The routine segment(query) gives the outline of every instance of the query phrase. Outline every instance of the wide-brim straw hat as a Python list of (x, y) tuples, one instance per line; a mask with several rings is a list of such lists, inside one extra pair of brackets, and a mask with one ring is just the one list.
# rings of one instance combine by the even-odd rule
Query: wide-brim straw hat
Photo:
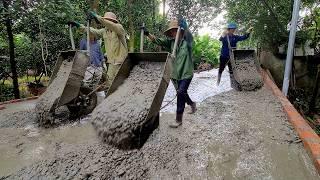
[(104, 15), (103, 19), (105, 19), (113, 21), (119, 23), (118, 19), (117, 21), (117, 16), (112, 12), (106, 12)]
[(171, 20), (168, 25), (168, 29), (164, 31), (164, 33), (166, 36), (170, 36), (169, 35), (170, 30), (174, 29), (178, 29), (179, 25), (178, 20), (174, 19), (175, 20)]

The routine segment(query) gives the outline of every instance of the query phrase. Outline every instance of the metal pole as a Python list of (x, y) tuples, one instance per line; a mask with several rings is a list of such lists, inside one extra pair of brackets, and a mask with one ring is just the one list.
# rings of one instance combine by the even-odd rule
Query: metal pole
[(176, 51), (180, 36), (181, 28), (182, 27), (178, 27), (177, 33), (176, 36), (174, 45), (172, 53), (172, 56), (175, 60), (176, 56)]
[[(143, 52), (143, 48), (144, 44), (143, 45), (144, 41), (144, 29), (141, 29), (140, 43), (140, 52), (142, 53)], [(142, 27), (145, 27), (145, 23), (143, 23)]]
[(70, 24), (69, 28), (70, 40), (71, 40), (72, 50), (75, 50), (75, 46), (73, 34), (72, 30), (72, 26)]
[(299, 16), (300, 5), (301, 1), (299, 0), (295, 0), (293, 10), (291, 23), (290, 34), (289, 38), (288, 47), (287, 53), (285, 70), (283, 83), (283, 87), (282, 91), (285, 96), (287, 96), (289, 87), (290, 75), (292, 70), (293, 58), (294, 47), (296, 34), (297, 26), (297, 24)]
[(90, 36), (89, 38), (90, 34), (90, 21), (88, 21), (87, 24), (87, 54), (90, 58)]

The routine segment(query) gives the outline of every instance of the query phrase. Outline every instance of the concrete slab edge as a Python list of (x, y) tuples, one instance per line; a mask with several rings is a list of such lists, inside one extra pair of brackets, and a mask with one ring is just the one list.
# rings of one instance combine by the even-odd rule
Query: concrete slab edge
[[(34, 97), (30, 97), (21, 99), (15, 99), (8, 101), (0, 102), (0, 108), (1, 106), (1, 105), (10, 104), (24, 101), (33, 100), (38, 98), (38, 96), (32, 96)], [(1, 111), (1, 107), (0, 109)]]
[(290, 123), (291, 123), (302, 141), (305, 148), (308, 152), (311, 157), (318, 172), (319, 175), (320, 173), (320, 138), (315, 132), (309, 125), (307, 122), (299, 113), (287, 98), (283, 95), (281, 91), (271, 79), (265, 70), (262, 70), (262, 75), (266, 86), (272, 90), (274, 95), (278, 97), (283, 107), (283, 108), (287, 115)]

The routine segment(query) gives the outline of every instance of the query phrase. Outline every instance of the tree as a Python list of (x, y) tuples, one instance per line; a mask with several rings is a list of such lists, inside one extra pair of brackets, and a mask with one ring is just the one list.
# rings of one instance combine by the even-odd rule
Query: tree
[(170, 7), (170, 9), (168, 13), (168, 17), (171, 18), (177, 18), (181, 16), (187, 19), (188, 23), (189, 23), (190, 29), (193, 33), (197, 32), (199, 28), (201, 28), (205, 22), (207, 23), (212, 21), (217, 15), (221, 11), (220, 7), (221, 5), (221, 1), (219, 0), (167, 0)]
[(217, 40), (212, 38), (208, 35), (203, 35), (205, 36), (195, 36), (194, 40), (193, 55), (195, 65), (197, 65), (202, 61), (204, 61), (214, 66), (215, 64), (216, 66), (219, 62), (220, 46), (220, 41)]
[(2, 1), (2, 2), (4, 10), (4, 16), (7, 32), (8, 39), (9, 45), (10, 63), (12, 76), (13, 82), (13, 92), (16, 99), (19, 99), (20, 97), (18, 80), (17, 67), (15, 57), (15, 49), (13, 35), (12, 25), (12, 21), (10, 15), (10, 8), (9, 8), (11, 1), (3, 0)]

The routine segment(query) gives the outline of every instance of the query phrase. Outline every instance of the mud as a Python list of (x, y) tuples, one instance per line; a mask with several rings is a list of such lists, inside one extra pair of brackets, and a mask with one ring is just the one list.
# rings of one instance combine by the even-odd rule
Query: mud
[[(185, 114), (182, 128), (171, 129), (167, 126), (174, 118), (174, 114), (163, 114), (160, 118), (159, 128), (155, 130), (141, 149), (124, 151), (103, 143), (96, 137), (94, 129), (88, 124), (78, 127), (62, 128), (44, 137), (46, 141), (52, 144), (44, 149), (49, 155), (20, 169), (10, 175), (1, 177), (5, 179), (215, 179), (219, 180), (226, 179), (271, 179), (314, 180), (319, 179), (311, 160), (308, 156), (301, 143), (297, 143), (297, 136), (282, 110), (281, 105), (268, 89), (264, 88), (251, 92), (243, 92), (231, 91), (206, 99), (198, 108), (197, 113), (193, 115)], [(13, 143), (15, 148), (20, 148), (25, 145), (19, 145), (21, 141), (27, 142), (19, 136), (8, 138), (10, 131), (0, 131), (0, 143)], [(31, 145), (36, 142), (30, 141), (26, 144)], [(12, 138), (12, 142), (6, 141)], [(3, 137), (2, 132), (7, 135)], [(14, 151), (10, 150), (13, 155)], [(39, 137), (43, 137), (40, 133)], [(19, 143), (17, 147), (15, 143)]]
[(159, 62), (147, 62), (143, 61), (133, 67), (129, 76), (119, 88), (112, 94), (105, 99), (92, 113), (92, 123), (101, 138), (107, 143), (123, 149), (130, 149), (141, 145), (142, 139), (143, 128), (149, 123), (150, 119), (147, 118), (151, 105), (156, 94), (161, 81), (165, 63)]
[(54, 122), (53, 114), (59, 102), (59, 100), (62, 94), (68, 80), (70, 72), (71, 72), (73, 63), (71, 58), (70, 60), (65, 60), (63, 61), (59, 70), (55, 78), (52, 82), (47, 88), (45, 92), (40, 96), (35, 108), (37, 116), (38, 122), (42, 125), (49, 124), (53, 124)]
[(234, 74), (236, 79), (240, 85), (242, 90), (247, 91), (253, 91), (261, 88), (264, 84), (263, 80), (261, 76), (257, 70), (257, 68), (254, 62), (254, 60), (249, 58), (250, 59), (240, 60), (244, 62), (236, 62), (236, 66), (233, 68)]

